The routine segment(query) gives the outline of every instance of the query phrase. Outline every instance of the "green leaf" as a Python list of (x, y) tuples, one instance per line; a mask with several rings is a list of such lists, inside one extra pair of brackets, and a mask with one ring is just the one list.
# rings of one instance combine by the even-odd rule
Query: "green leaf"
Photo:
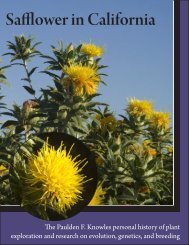
[(18, 121), (10, 120), (7, 121), (3, 124), (1, 128), (5, 128), (10, 126), (14, 126), (18, 125)]
[(17, 127), (16, 125), (15, 132), (17, 134), (18, 134), (24, 131), (26, 129), (22, 126), (18, 125)]
[(65, 105), (61, 105), (60, 107), (59, 105), (59, 111), (64, 110), (68, 110), (69, 108), (69, 107)]
[(26, 78), (23, 78), (20, 80), (30, 82), (30, 79)]
[(55, 79), (60, 79), (60, 76), (57, 75), (51, 72), (47, 71), (42, 71), (39, 73), (44, 73), (54, 78)]
[(29, 77), (33, 74), (38, 67), (33, 67), (35, 68), (32, 68), (30, 72), (28, 74)]
[(10, 112), (3, 112), (0, 114), (4, 115), (13, 116), (14, 118), (14, 114)]
[(35, 94), (35, 90), (34, 90), (31, 88), (27, 86), (23, 86), (26, 90), (27, 92), (33, 95)]
[(152, 198), (150, 199), (148, 199), (141, 203), (140, 205), (148, 205), (156, 203), (155, 202)]
[(6, 174), (1, 177), (0, 178), (0, 182), (4, 182), (3, 181), (8, 179), (9, 178), (9, 174)]

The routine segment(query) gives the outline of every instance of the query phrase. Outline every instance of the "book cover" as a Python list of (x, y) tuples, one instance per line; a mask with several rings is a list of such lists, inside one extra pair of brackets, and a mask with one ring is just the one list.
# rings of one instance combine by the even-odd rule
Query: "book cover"
[(188, 55), (188, 20), (189, 2), (184, 0), (136, 0), (102, 1), (98, 0), (89, 2), (82, 0), (44, 1), (2, 0), (0, 11), (0, 196), (0, 241), (2, 245), (23, 244), (184, 244), (188, 245)]

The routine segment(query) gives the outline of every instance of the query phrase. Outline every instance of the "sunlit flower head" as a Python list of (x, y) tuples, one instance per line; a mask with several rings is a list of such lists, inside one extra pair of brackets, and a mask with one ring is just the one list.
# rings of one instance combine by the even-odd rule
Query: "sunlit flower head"
[(81, 174), (82, 167), (81, 169), (80, 165), (83, 161), (77, 159), (77, 157), (73, 158), (70, 152), (71, 148), (68, 153), (63, 144), (56, 150), (46, 142), (40, 150), (37, 155), (32, 155), (29, 159), (27, 170), (24, 177), (22, 177), (25, 184), (23, 192), (23, 204), (27, 205), (28, 204), (42, 205), (46, 210), (46, 207), (50, 207), (58, 212), (65, 212), (71, 209), (76, 203), (82, 199), (81, 195), (84, 189), (84, 184), (87, 180), (85, 175)]
[(165, 112), (153, 112), (151, 118), (150, 122), (151, 126), (157, 128), (161, 128), (168, 129), (169, 127), (170, 122), (170, 118), (169, 113)]
[(91, 57), (101, 57), (103, 53), (104, 52), (102, 47), (94, 45), (95, 44), (88, 43), (90, 44), (84, 43), (83, 43), (81, 48), (81, 52), (82, 52), (87, 55)]
[(68, 76), (65, 80), (65, 84), (64, 82), (65, 87), (69, 86), (70, 82), (73, 82), (75, 87), (75, 94), (79, 96), (86, 95), (84, 94), (90, 95), (94, 94), (98, 91), (97, 90), (100, 80), (100, 78), (98, 74), (97, 73), (96, 69), (93, 68), (88, 66), (76, 65), (71, 65), (64, 68), (63, 67), (63, 72)]
[(89, 206), (93, 206), (102, 205), (104, 204), (105, 196), (106, 192), (105, 189), (102, 188), (102, 183), (99, 183), (97, 187), (96, 191), (92, 199), (89, 204)]
[(138, 117), (145, 116), (147, 119), (150, 118), (153, 108), (153, 106), (151, 102), (146, 100), (130, 99), (128, 103), (127, 111), (131, 116)]

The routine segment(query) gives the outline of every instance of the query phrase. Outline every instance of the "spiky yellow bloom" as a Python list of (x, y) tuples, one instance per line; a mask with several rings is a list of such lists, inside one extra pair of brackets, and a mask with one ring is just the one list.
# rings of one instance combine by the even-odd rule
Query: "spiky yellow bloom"
[(98, 46), (95, 45), (90, 43), (91, 44), (84, 43), (83, 45), (82, 43), (81, 52), (82, 52), (87, 55), (91, 57), (101, 57), (103, 53), (104, 52), (102, 47)]
[(81, 199), (81, 195), (84, 188), (84, 184), (87, 180), (85, 175), (81, 174), (82, 167), (81, 169), (80, 165), (83, 161), (77, 159), (77, 157), (73, 158), (70, 153), (71, 149), (68, 153), (63, 145), (63, 144), (56, 150), (46, 142), (40, 150), (37, 155), (33, 155), (29, 159), (27, 170), (25, 176), (23, 177), (25, 185), (23, 192), (23, 202), (25, 205), (29, 204), (42, 205), (46, 209), (47, 205), (58, 212), (65, 212), (70, 209)]
[(130, 99), (128, 104), (127, 111), (131, 116), (138, 117), (145, 116), (147, 119), (150, 118), (153, 108), (153, 106), (151, 102), (146, 100)]
[(90, 95), (94, 94), (98, 91), (97, 90), (100, 80), (100, 78), (96, 71), (97, 70), (93, 68), (88, 66), (83, 66), (80, 64), (78, 65), (71, 65), (64, 68), (63, 69), (64, 73), (68, 76), (65, 81), (64, 85), (67, 87), (70, 83), (71, 81), (74, 83), (75, 87), (75, 94), (79, 96), (86, 95), (84, 94)]
[(168, 129), (169, 127), (170, 122), (170, 118), (169, 113), (165, 112), (153, 112), (151, 116), (151, 118), (150, 122), (151, 126), (157, 128), (161, 128)]
[(106, 192), (102, 187), (102, 183), (99, 183), (97, 187), (96, 191), (92, 199), (89, 204), (89, 206), (92, 206), (103, 205), (104, 203), (105, 196)]

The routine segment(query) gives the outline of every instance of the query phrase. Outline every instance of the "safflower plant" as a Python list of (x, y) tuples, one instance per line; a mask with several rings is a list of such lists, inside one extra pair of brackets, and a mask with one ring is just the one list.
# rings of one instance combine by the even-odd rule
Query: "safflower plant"
[[(93, 152), (98, 172), (98, 185), (95, 193), (89, 205), (173, 205), (173, 158), (172, 135), (170, 124), (170, 115), (166, 112), (155, 112), (152, 101), (129, 98), (124, 115), (114, 115), (108, 104), (101, 103), (96, 99), (101, 96), (98, 92), (100, 83), (104, 83), (103, 77), (107, 75), (100, 71), (107, 67), (101, 64), (101, 57), (104, 53), (103, 48), (90, 43), (84, 43), (77, 46), (70, 44), (64, 48), (62, 41), (58, 43), (58, 47), (51, 46), (52, 55), (45, 55), (37, 49), (41, 43), (34, 43), (34, 39), (23, 36), (16, 36), (14, 42), (8, 42), (8, 51), (5, 55), (10, 56), (10, 64), (0, 68), (0, 82), (6, 83), (5, 71), (13, 66), (17, 66), (25, 72), (26, 76), (22, 80), (26, 83), (23, 87), (28, 94), (28, 99), (20, 105), (15, 103), (10, 109), (3, 102), (4, 96), (0, 97), (1, 120), (5, 114), (7, 121), (1, 121), (0, 146), (0, 178), (1, 204), (19, 204), (23, 206), (34, 203), (43, 206), (43, 211), (38, 217), (48, 218), (45, 212), (47, 206), (60, 213), (69, 209), (79, 200), (86, 177), (80, 171), (78, 167), (79, 162), (66, 152), (62, 144), (57, 150), (44, 141), (37, 155), (33, 153), (33, 147), (39, 139), (37, 135), (50, 132), (65, 133), (75, 137), (81, 141)], [(40, 91), (36, 92), (33, 85), (33, 75), (40, 77), (41, 73), (46, 74), (51, 79), (51, 85), (46, 87), (41, 86)], [(40, 70), (40, 68), (32, 65), (36, 58), (46, 65), (45, 69)], [(64, 182), (60, 174), (62, 157), (66, 163), (64, 167), (65, 175)], [(65, 192), (71, 193), (70, 199), (66, 196)], [(28, 158), (27, 164), (23, 159)]]

